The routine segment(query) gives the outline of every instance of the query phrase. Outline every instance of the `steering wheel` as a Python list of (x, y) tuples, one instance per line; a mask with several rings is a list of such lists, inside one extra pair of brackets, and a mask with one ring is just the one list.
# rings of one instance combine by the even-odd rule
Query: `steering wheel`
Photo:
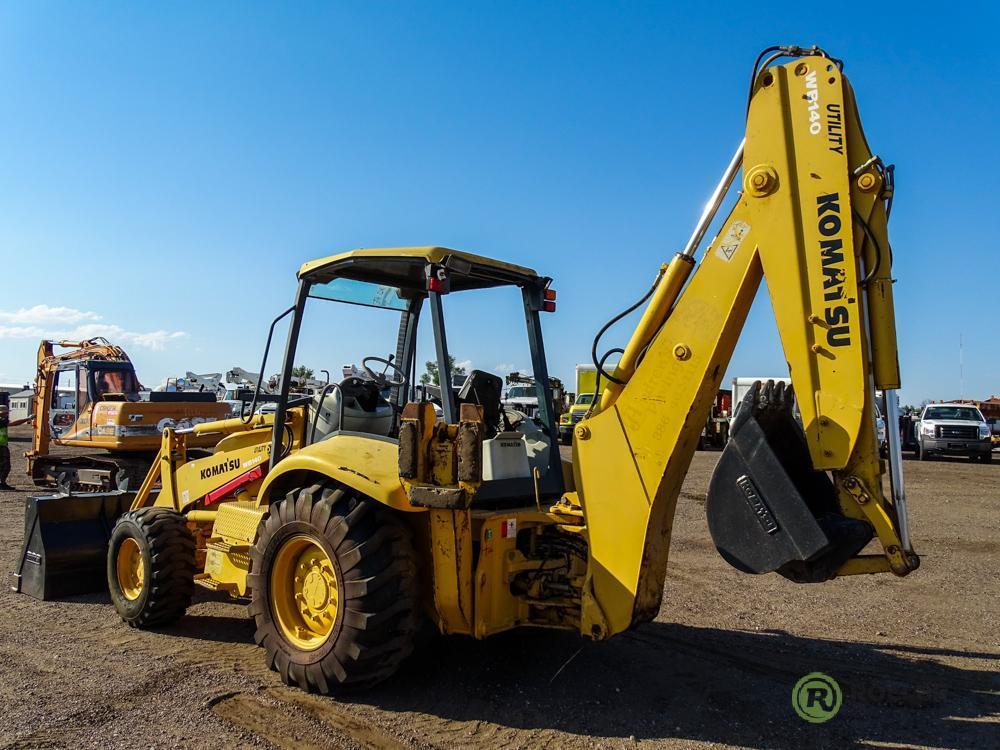
[[(393, 357), (391, 355), (388, 359), (372, 356), (362, 359), (362, 367), (366, 375), (381, 388), (392, 387), (400, 387), (406, 385), (408, 381), (405, 373), (399, 366), (392, 362)], [(370, 368), (369, 362), (384, 365), (382, 372), (377, 373)], [(386, 377), (386, 372), (391, 369), (396, 377), (391, 380)]]

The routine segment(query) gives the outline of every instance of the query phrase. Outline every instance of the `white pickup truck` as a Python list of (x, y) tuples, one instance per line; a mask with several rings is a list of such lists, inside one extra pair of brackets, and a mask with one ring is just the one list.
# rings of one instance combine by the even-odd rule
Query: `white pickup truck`
[(915, 427), (918, 459), (926, 460), (934, 454), (967, 455), (971, 461), (978, 460), (988, 464), (992, 459), (992, 431), (979, 409), (969, 404), (953, 403), (939, 403), (925, 406)]

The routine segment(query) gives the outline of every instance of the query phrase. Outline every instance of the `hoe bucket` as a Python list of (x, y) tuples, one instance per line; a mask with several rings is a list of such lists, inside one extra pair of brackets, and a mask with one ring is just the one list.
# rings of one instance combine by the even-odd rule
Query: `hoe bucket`
[(721, 556), (739, 570), (752, 573), (776, 572), (797, 582), (821, 582), (834, 576), (837, 569), (866, 545), (875, 533), (869, 523), (844, 517), (839, 511), (834, 486), (826, 472), (814, 470), (803, 431), (793, 415), (793, 388), (771, 381), (764, 385), (757, 381), (740, 405), (732, 426), (730, 438), (711, 479), (706, 504), (710, 533)]
[(106, 557), (111, 531), (118, 517), (128, 510), (135, 497), (135, 492), (114, 491), (101, 493), (62, 494), (30, 497), (25, 502), (25, 535), (18, 568), (12, 577), (12, 590), (45, 600), (106, 590)]

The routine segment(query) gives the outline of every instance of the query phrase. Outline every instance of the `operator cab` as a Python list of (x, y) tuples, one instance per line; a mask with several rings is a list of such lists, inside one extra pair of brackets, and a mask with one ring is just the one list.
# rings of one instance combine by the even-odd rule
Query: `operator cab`
[[(505, 499), (534, 497), (536, 476), (539, 494), (556, 498), (564, 491), (561, 458), (554, 447), (555, 423), (542, 343), (539, 311), (554, 310), (548, 279), (521, 267), (441, 247), (358, 250), (305, 264), (299, 272), (300, 285), (292, 320), (282, 377), (282, 393), (275, 406), (277, 424), (283, 421), (287, 407), (306, 405), (305, 444), (313, 444), (343, 433), (363, 434), (397, 442), (405, 404), (431, 401), (440, 421), (456, 425), (463, 403), (483, 407), (483, 444), (482, 483), (475, 503), (502, 504)], [(529, 349), (539, 407), (532, 417), (503, 405), (503, 379), (482, 369), (452, 372), (453, 359), (449, 355), (442, 298), (458, 292), (512, 286), (519, 294), (523, 313), (514, 319), (527, 320)], [(288, 393), (291, 373), (305, 310), (313, 305), (330, 301), (386, 311), (399, 317), (395, 350), (362, 357), (359, 367), (347, 366), (341, 380), (330, 380), (307, 396)], [(437, 381), (453, 385), (447, 388), (421, 381), (417, 373), (417, 330), (432, 332)]]

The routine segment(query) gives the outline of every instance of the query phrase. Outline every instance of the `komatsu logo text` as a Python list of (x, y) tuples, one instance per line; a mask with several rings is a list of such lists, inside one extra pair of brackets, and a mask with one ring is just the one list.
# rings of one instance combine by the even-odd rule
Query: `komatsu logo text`
[(819, 196), (817, 200), (818, 230), (821, 237), (819, 241), (823, 279), (824, 318), (827, 328), (827, 342), (830, 347), (850, 346), (850, 309), (844, 302), (848, 301), (845, 294), (846, 273), (842, 239), (838, 237), (842, 228), (838, 193)]
[(212, 466), (200, 470), (200, 477), (202, 480), (221, 475), (240, 468), (240, 463), (239, 459), (228, 459)]

